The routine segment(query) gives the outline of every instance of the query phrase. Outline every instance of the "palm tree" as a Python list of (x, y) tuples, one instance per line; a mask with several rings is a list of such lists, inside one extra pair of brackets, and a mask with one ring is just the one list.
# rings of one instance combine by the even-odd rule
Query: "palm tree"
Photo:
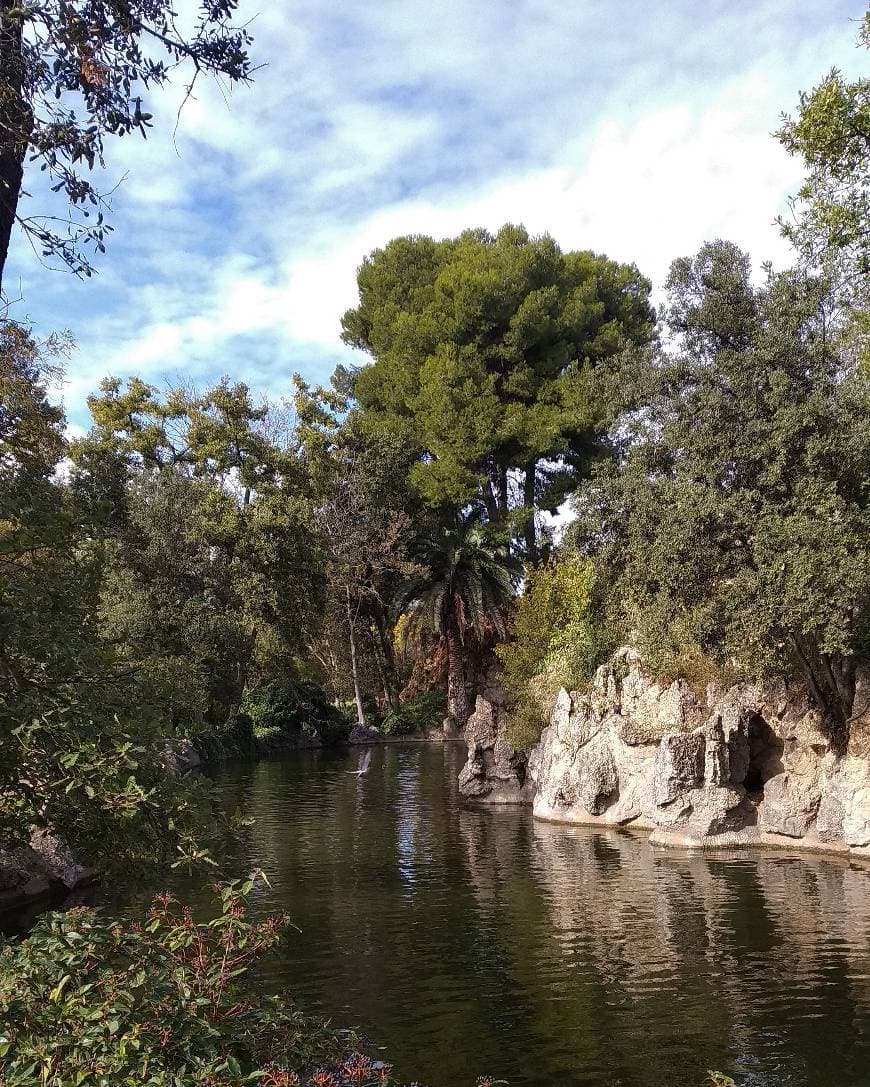
[(411, 628), (417, 632), (430, 631), (437, 636), (446, 652), (447, 664), (447, 718), (444, 731), (462, 727), (470, 712), (466, 690), (464, 658), (470, 639), (480, 643), (493, 633), (502, 638), (506, 636), (507, 607), (521, 572), (519, 563), (504, 545), (497, 543), (477, 517), (472, 515), (440, 529), (433, 535), (420, 541), (416, 554), (418, 564), (424, 569), (405, 584), (399, 598), (400, 606), (409, 619)]

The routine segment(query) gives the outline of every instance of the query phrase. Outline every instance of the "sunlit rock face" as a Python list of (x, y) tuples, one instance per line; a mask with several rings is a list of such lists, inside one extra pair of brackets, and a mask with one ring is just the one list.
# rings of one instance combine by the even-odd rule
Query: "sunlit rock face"
[[(480, 802), (530, 802), (538, 818), (562, 822), (635, 826), (651, 829), (653, 844), (701, 848), (770, 845), (823, 849), (870, 857), (870, 721), (866, 712), (854, 720), (847, 754), (837, 755), (809, 698), (783, 685), (740, 685), (723, 692), (712, 687), (700, 699), (682, 679), (663, 686), (646, 675), (637, 652), (625, 647), (598, 671), (589, 689), (579, 692), (559, 691), (547, 729), (527, 757), (510, 749), (503, 739), (504, 702), (492, 684), (479, 698), (468, 731), (469, 759), (459, 781), (464, 797)], [(859, 710), (868, 703), (867, 679), (862, 680), (855, 703)]]
[(475, 708), (464, 729), (464, 737), (468, 746), (468, 759), (459, 776), (460, 794), (466, 802), (494, 804), (528, 804), (532, 802), (531, 784), (528, 779), (526, 753), (513, 750), (504, 738), (505, 704), (505, 693), (493, 676), (488, 678), (476, 699)]

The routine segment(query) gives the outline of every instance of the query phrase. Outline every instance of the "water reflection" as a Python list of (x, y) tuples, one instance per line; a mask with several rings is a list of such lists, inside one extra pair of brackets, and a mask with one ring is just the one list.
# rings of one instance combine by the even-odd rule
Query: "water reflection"
[(259, 890), (258, 909), (288, 909), (301, 931), (263, 981), (344, 1023), (355, 1023), (386, 1049), (404, 1074), (443, 1087), (472, 1082), (479, 1072), (538, 1087), (686, 1087), (703, 1082), (706, 1068), (717, 1067), (756, 1087), (864, 1087), (870, 1075), (870, 869), (829, 858), (771, 853), (698, 855), (653, 849), (644, 835), (536, 823), (526, 810), (474, 811), (460, 809), (453, 784), (465, 750), (453, 745), (392, 747), (375, 753), (370, 773), (359, 779), (345, 774), (357, 757), (318, 753), (224, 771), (219, 779), (227, 804), (239, 805), (254, 821), (241, 866), (263, 866), (272, 884)]

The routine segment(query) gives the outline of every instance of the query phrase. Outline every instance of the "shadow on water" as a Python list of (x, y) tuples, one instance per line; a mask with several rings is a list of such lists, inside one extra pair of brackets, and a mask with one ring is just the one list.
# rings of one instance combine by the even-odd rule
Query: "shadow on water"
[[(863, 1087), (870, 1082), (870, 870), (830, 858), (772, 853), (695, 855), (652, 848), (645, 835), (536, 823), (526, 810), (462, 810), (454, 782), (465, 751), (461, 745), (380, 748), (363, 779), (344, 773), (356, 765), (356, 754), (302, 753), (280, 760), (227, 768), (216, 775), (224, 801), (254, 820), (239, 868), (263, 867), (272, 883), (257, 890), (257, 910), (287, 910), (300, 930), (268, 969), (263, 983), (344, 1024), (356, 1024), (394, 1060), (402, 1074), (442, 1087), (471, 1083), (482, 1072), (530, 1087), (694, 1087), (715, 1066), (756, 1087)], [(187, 884), (178, 890), (205, 904), (203, 888)], [(130, 910), (141, 903), (128, 895), (111, 906)]]

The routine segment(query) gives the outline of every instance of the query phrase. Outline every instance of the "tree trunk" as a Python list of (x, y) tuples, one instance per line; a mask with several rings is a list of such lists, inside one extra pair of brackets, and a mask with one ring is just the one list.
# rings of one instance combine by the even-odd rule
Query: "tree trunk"
[(394, 651), (383, 610), (380, 606), (376, 613), (376, 623), (379, 642), (383, 661), (389, 704), (394, 710), (399, 707), (399, 684)]
[(352, 610), (350, 587), (346, 585), (346, 607), (351, 665), (358, 724), (362, 727), (366, 727), (359, 677), (353, 609)]
[(20, 8), (20, 0), (0, 0), (0, 291), (22, 185), (24, 164), (32, 123), (29, 108), (22, 98), (23, 79), (22, 34), (23, 23), (20, 15), (14, 18), (10, 16), (11, 9)]
[(455, 621), (451, 618), (448, 624), (446, 636), (447, 648), (447, 718), (445, 722), (445, 733), (453, 734), (464, 726), (470, 714), (465, 683), (462, 644)]
[(502, 515), (507, 515), (509, 504), (508, 481), (508, 473), (506, 465), (498, 465), (498, 502)]
[(528, 563), (536, 564), (538, 556), (536, 538), (535, 511), (535, 492), (536, 460), (531, 460), (526, 468), (523, 489), (523, 503), (526, 516), (524, 530), (525, 545)]
[(368, 640), (375, 663), (383, 694), (383, 704), (385, 709), (393, 707), (393, 702), (385, 663), (382, 652), (380, 640), (375, 630), (370, 627), (368, 633)]
[(832, 656), (822, 653), (813, 640), (789, 635), (789, 641), (797, 664), (807, 684), (813, 699), (822, 715), (831, 740), (832, 749), (836, 755), (844, 755), (848, 748), (851, 721), (856, 691), (856, 678), (854, 661), (846, 660), (838, 655)]

